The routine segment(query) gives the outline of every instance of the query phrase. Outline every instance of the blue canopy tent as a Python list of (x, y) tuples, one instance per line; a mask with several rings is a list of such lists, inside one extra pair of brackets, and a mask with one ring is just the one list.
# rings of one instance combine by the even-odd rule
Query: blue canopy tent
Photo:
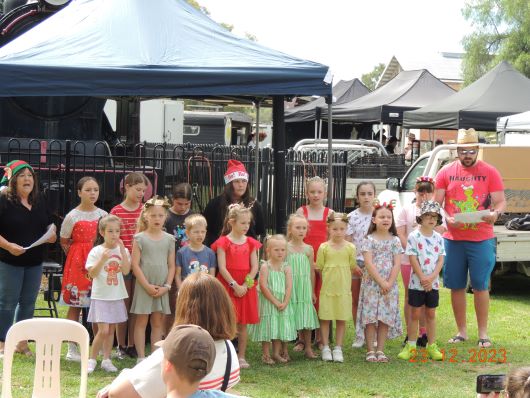
[(135, 0), (74, 0), (72, 3), (29, 31), (0, 49), (0, 96), (48, 96), (53, 95), (134, 96), (289, 95), (331, 95), (331, 85), (325, 82), (328, 66), (296, 58), (235, 36), (205, 15), (182, 0), (159, 0), (155, 1)]
[[(283, 115), (283, 95), (310, 95), (331, 96), (331, 85), (327, 66), (293, 57), (231, 34), (211, 19), (182, 0), (73, 0), (69, 5), (19, 37), (0, 48), (0, 97), (40, 97), (63, 96), (120, 97), (191, 97), (234, 96), (252, 99), (273, 96), (274, 133), (275, 147), (281, 150), (285, 147)], [(278, 200), (277, 227), (282, 227), (286, 215), (285, 196), (285, 183), (282, 179), (283, 161), (281, 156), (277, 156), (275, 193)]]

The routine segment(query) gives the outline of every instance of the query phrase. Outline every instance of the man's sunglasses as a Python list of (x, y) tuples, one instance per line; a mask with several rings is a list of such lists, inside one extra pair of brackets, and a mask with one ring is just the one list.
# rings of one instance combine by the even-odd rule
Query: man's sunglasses
[(479, 151), (475, 149), (470, 149), (472, 150), (459, 150), (456, 152), (460, 155), (474, 155)]

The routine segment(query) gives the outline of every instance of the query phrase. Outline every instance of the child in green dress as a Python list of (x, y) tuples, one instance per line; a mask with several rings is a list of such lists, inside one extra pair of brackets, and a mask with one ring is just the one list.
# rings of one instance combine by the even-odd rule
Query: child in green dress
[[(287, 241), (283, 235), (274, 235), (267, 238), (265, 251), (268, 260), (263, 262), (260, 269), (259, 282), (259, 303), (260, 323), (249, 325), (249, 332), (252, 340), (262, 342), (262, 361), (267, 364), (282, 363), (288, 362), (289, 358), (286, 351), (282, 351), (282, 344), (296, 339), (296, 331), (292, 309), (289, 304), (292, 290), (292, 275), (290, 266), (285, 263), (287, 248)], [(272, 341), (272, 358), (269, 352)]]
[(299, 334), (299, 341), (295, 347), (294, 351), (297, 351), (297, 345), (302, 347), (305, 352), (305, 356), (311, 360), (319, 357), (313, 352), (311, 344), (311, 334), (312, 330), (319, 328), (319, 321), (315, 308), (316, 296), (314, 292), (315, 280), (314, 256), (312, 247), (304, 242), (309, 226), (307, 219), (303, 216), (298, 214), (292, 214), (289, 218), (287, 224), (287, 236), (288, 240), (287, 251), (287, 262), (292, 269), (293, 288), (290, 305), (293, 311), (295, 326)]

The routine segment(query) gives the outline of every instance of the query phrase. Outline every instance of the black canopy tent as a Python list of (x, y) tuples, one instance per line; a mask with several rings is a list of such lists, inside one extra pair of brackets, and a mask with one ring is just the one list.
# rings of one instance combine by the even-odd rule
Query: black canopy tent
[(454, 93), (453, 89), (435, 77), (426, 70), (417, 70), (413, 71), (404, 71), (400, 73), (385, 85), (366, 95), (353, 101), (333, 108), (333, 120), (371, 123), (398, 124), (402, 123), (404, 111), (416, 109), (449, 96)]
[(530, 108), (530, 80), (516, 70), (507, 62), (503, 61), (482, 77), (464, 89), (445, 99), (433, 103), (418, 110), (405, 112), (402, 126), (410, 128), (427, 128), (450, 129), (468, 128), (472, 127), (478, 130), (489, 131), (495, 131), (498, 117), (525, 111)]
[[(308, 103), (289, 109), (285, 111), (286, 135), (287, 147), (294, 146), (299, 140), (316, 136), (328, 137), (327, 131), (330, 129), (327, 124), (328, 106), (325, 98), (321, 97)], [(335, 107), (339, 105), (353, 100), (369, 93), (369, 89), (358, 79), (353, 79), (349, 81), (340, 80), (333, 88), (333, 96), (332, 113)], [(346, 124), (342, 123), (338, 124), (336, 122), (333, 127), (333, 138), (350, 138), (352, 129), (351, 123)]]
[(331, 86), (327, 83), (328, 66), (296, 58), (264, 47), (254, 42), (237, 37), (182, 0), (159, 0), (151, 2), (143, 0), (73, 0), (69, 5), (0, 49), (0, 97), (96, 96), (101, 97), (166, 97), (239, 96), (252, 100), (273, 95), (274, 136), (277, 167), (274, 191), (278, 200), (277, 224), (280, 228), (286, 217), (285, 191), (283, 151), (285, 147), (283, 116), (283, 100), (285, 95), (312, 95), (331, 96)]
[[(296, 123), (316, 120), (318, 117), (317, 107), (319, 109), (321, 115), (327, 115), (327, 105), (325, 99), (321, 97), (305, 104), (289, 109), (285, 111), (285, 123)], [(349, 81), (342, 80), (332, 87), (333, 103), (332, 108), (341, 104), (352, 101), (370, 92), (369, 89), (358, 79), (356, 78)]]

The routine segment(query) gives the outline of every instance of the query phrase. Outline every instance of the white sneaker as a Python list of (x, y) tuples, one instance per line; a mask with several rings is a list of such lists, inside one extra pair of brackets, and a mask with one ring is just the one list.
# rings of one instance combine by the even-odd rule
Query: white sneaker
[(327, 362), (333, 360), (331, 349), (330, 350), (329, 346), (326, 346), (322, 349), (321, 354), (322, 360)]
[(101, 363), (101, 368), (107, 372), (117, 372), (118, 370), (113, 364), (111, 360), (112, 359), (103, 359)]
[(353, 342), (352, 347), (353, 348), (362, 348), (364, 345), (364, 341), (360, 340), (357, 340)]
[(344, 360), (342, 351), (341, 347), (337, 346), (333, 349), (332, 355), (334, 363), (335, 362), (343, 363)]
[(89, 359), (88, 362), (87, 369), (87, 373), (89, 374), (93, 373), (97, 365), (97, 360), (95, 359)]

